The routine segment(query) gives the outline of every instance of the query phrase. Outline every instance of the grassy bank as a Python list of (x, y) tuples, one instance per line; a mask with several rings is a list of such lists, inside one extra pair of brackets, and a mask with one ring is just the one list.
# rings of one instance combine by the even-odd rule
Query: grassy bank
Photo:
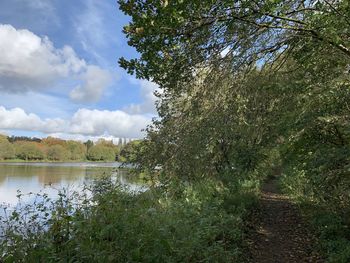
[(220, 181), (208, 180), (189, 184), (175, 183), (165, 188), (154, 188), (146, 192), (136, 195), (125, 193), (121, 187), (106, 179), (98, 182), (92, 188), (93, 196), (89, 198), (65, 193), (61, 195), (60, 199), (53, 203), (45, 198), (34, 206), (28, 207), (9, 216), (2, 225), (7, 227), (4, 237), (0, 244), (0, 254), (3, 262), (189, 262), (241, 262), (241, 250), (244, 219), (256, 199), (256, 183), (252, 181), (235, 181), (224, 187)]

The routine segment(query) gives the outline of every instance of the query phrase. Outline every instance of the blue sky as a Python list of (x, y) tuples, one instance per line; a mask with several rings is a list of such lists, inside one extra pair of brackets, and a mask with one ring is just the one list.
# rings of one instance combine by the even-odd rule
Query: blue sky
[(79, 139), (96, 138), (100, 137), (113, 138), (125, 137), (134, 138), (144, 136), (141, 131), (155, 114), (153, 91), (157, 88), (153, 83), (135, 79), (118, 66), (117, 60), (122, 56), (128, 58), (137, 57), (137, 53), (127, 45), (127, 41), (122, 32), (122, 27), (128, 23), (128, 19), (118, 8), (116, 0), (0, 0), (0, 132), (11, 135), (50, 136)]

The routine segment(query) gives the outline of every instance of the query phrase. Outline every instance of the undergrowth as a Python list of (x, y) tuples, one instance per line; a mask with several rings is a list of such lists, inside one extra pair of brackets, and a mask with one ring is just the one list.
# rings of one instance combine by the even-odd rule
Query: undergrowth
[(317, 238), (317, 246), (320, 253), (321, 253), (328, 263), (346, 263), (350, 262), (350, 228), (349, 210), (344, 209), (340, 210), (330, 203), (323, 202), (317, 199), (310, 188), (309, 178), (305, 176), (305, 173), (295, 170), (287, 175), (283, 176), (280, 181), (282, 189), (293, 198), (293, 199), (300, 207), (303, 214), (310, 224), (311, 227)]
[(1, 233), (0, 250), (1, 262), (242, 262), (241, 248), (244, 219), (250, 206), (254, 205), (256, 198), (256, 183), (252, 181), (236, 181), (225, 185), (214, 180), (206, 180), (195, 183), (175, 183), (171, 186), (154, 188), (142, 193), (134, 194), (125, 192), (122, 187), (108, 179), (95, 182), (91, 189), (92, 195), (62, 192), (57, 200), (51, 200), (46, 196), (42, 196), (33, 204), (20, 206), (14, 211), (1, 218)]

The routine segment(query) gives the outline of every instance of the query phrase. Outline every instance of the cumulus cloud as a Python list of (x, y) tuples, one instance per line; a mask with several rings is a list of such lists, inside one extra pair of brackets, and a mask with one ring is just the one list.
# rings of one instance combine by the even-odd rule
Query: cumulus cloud
[(80, 109), (76, 112), (74, 114), (71, 119), (65, 120), (57, 118), (52, 118), (42, 119), (38, 116), (31, 113), (26, 113), (22, 108), (7, 109), (1, 106), (0, 107), (0, 129), (38, 131), (48, 134), (57, 133), (82, 135), (83, 136), (107, 136), (118, 137), (139, 138), (143, 136), (142, 130), (150, 123), (151, 119), (142, 115), (133, 114), (129, 114), (123, 111), (115, 110), (117, 111)]
[(139, 137), (141, 133), (141, 129), (145, 128), (150, 122), (150, 119), (142, 115), (132, 115), (120, 110), (113, 111), (103, 110), (104, 111), (96, 110), (80, 109), (72, 117), (70, 125), (71, 133), (83, 134), (88, 135), (99, 135), (108, 134), (119, 137)]
[(33, 131), (41, 131), (46, 133), (49, 132), (57, 132), (61, 130), (65, 125), (65, 121), (61, 119), (57, 118), (53, 119), (46, 119), (42, 120), (41, 118), (36, 115), (32, 113), (27, 114), (23, 109), (19, 108), (15, 108), (8, 110), (0, 105), (0, 129), (13, 129)]
[[(75, 88), (75, 99), (81, 101), (95, 101), (99, 99), (105, 89), (109, 83), (110, 73), (96, 66), (88, 65), (84, 60), (79, 58), (70, 46), (65, 46), (61, 49), (56, 49), (47, 37), (40, 37), (27, 30), (18, 30), (10, 25), (0, 25), (0, 91), (11, 93), (41, 90), (53, 86), (54, 84), (71, 77), (80, 79), (83, 83), (77, 88)], [(93, 99), (88, 96), (94, 96)], [(98, 90), (95, 93), (94, 89)]]
[(132, 114), (138, 114), (145, 113), (156, 114), (156, 105), (157, 97), (155, 96), (155, 92), (161, 92), (157, 84), (154, 83), (146, 80), (138, 80), (132, 79), (131, 82), (140, 85), (140, 94), (142, 99), (142, 103), (138, 104), (132, 104), (125, 108), (125, 112), (126, 111)]
[(110, 85), (112, 79), (110, 75), (104, 70), (96, 66), (88, 66), (86, 72), (82, 74), (81, 78), (83, 81), (83, 85), (80, 85), (73, 89), (70, 94), (70, 98), (75, 101), (82, 102), (95, 102), (99, 100), (103, 94), (104, 88)]

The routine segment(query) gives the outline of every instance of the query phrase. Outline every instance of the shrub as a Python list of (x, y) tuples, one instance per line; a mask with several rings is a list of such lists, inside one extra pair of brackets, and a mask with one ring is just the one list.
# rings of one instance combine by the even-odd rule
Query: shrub
[(227, 188), (217, 182), (208, 180), (194, 184), (176, 183), (166, 188), (153, 188), (143, 193), (136, 194), (126, 193), (123, 188), (115, 184), (109, 178), (95, 183), (89, 190), (94, 194), (89, 198), (83, 195), (73, 195), (69, 193), (61, 193), (60, 198), (54, 202), (45, 198), (34, 206), (29, 206), (23, 211), (16, 211), (3, 221), (2, 227), (5, 234), (0, 242), (0, 253), (3, 257), (4, 262), (19, 262), (23, 260), (27, 262), (64, 262), (68, 260), (74, 262), (233, 262), (239, 258), (242, 239), (242, 224), (248, 205), (254, 198), (251, 192), (252, 188), (245, 183), (246, 187), (238, 187), (242, 183), (237, 183), (235, 188)]

